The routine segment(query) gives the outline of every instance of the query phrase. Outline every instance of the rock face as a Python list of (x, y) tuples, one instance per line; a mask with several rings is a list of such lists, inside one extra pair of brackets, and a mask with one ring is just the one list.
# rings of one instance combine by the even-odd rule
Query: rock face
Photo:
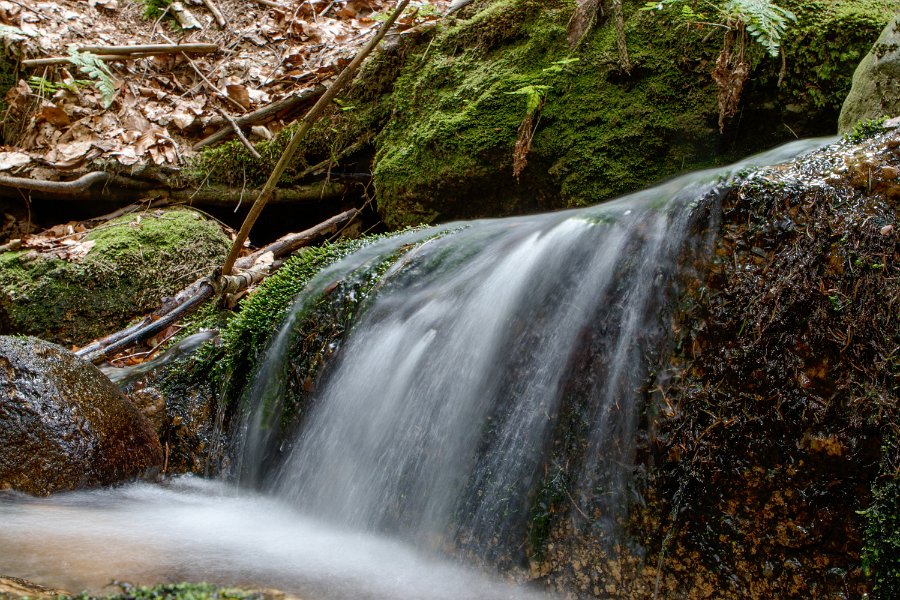
[(892, 117), (900, 114), (900, 14), (898, 14), (885, 28), (870, 52), (861, 62), (853, 76), (853, 86), (843, 106), (839, 121), (839, 133), (845, 133), (851, 130), (857, 122), (863, 119), (872, 119), (884, 116)]
[(79, 244), (88, 250), (84, 256), (63, 258), (66, 254), (64, 246), (42, 251), (36, 249), (0, 252), (0, 334), (33, 335), (65, 346), (80, 344), (118, 329), (135, 317), (157, 307), (161, 298), (178, 292), (198, 277), (209, 272), (225, 258), (230, 242), (217, 223), (190, 209), (149, 212), (121, 217), (91, 231)]
[(98, 369), (62, 348), (35, 338), (0, 337), (0, 489), (13, 489), (36, 495), (46, 495), (57, 491), (111, 484), (144, 475), (159, 466), (163, 459), (161, 447), (151, 424)]

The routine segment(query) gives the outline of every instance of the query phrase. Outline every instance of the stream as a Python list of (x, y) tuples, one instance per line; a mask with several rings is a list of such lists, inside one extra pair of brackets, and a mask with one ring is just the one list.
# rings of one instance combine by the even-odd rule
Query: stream
[[(289, 340), (297, 320), (328, 282), (396, 252), (410, 237), (384, 241), (322, 273), (298, 299), (279, 333), (272, 339), (256, 381), (248, 389), (251, 410), (246, 414), (242, 458), (243, 486), (182, 476), (159, 484), (138, 484), (38, 498), (0, 493), (0, 572), (75, 591), (110, 592), (111, 578), (136, 583), (195, 581), (276, 587), (308, 599), (443, 598), (540, 598), (546, 591), (505, 582), (488, 567), (498, 555), (520, 565), (533, 501), (558, 450), (564, 416), (582, 429), (565, 491), (579, 514), (596, 516), (590, 534), (619, 544), (620, 525), (630, 503), (638, 500), (631, 484), (642, 387), (667, 340), (666, 304), (676, 284), (679, 261), (685, 251), (704, 251), (709, 241), (690, 234), (714, 228), (715, 210), (694, 211), (703, 202), (714, 201), (722, 180), (743, 168), (778, 163), (825, 144), (824, 139), (794, 143), (725, 168), (686, 175), (608, 203), (575, 211), (456, 224), (401, 258), (386, 273), (325, 374), (310, 411), (292, 440), (276, 440), (266, 419), (282, 413), (270, 403), (285, 396), (283, 376), (290, 366)], [(483, 558), (466, 565), (445, 556), (448, 549)], [(271, 464), (274, 447), (286, 448), (277, 464)]]

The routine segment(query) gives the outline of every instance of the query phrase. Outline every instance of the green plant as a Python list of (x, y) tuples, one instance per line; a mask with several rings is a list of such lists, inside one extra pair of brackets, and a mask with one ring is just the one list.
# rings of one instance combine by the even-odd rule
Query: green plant
[(658, 2), (647, 2), (641, 10), (662, 10), (670, 6), (680, 6), (679, 19), (688, 24), (718, 27), (725, 30), (723, 46), (717, 59), (712, 75), (718, 89), (719, 119), (720, 131), (724, 131), (725, 120), (737, 113), (741, 94), (750, 72), (750, 65), (746, 57), (746, 41), (749, 36), (772, 57), (778, 57), (781, 47), (781, 43), (790, 22), (796, 21), (796, 16), (790, 11), (778, 6), (769, 0), (727, 0), (720, 5), (704, 0), (704, 4), (711, 9), (711, 16), (695, 10), (693, 2), (689, 7), (686, 0), (662, 0)]
[(526, 102), (526, 113), (519, 127), (513, 157), (513, 173), (515, 177), (519, 177), (527, 163), (527, 156), (530, 151), (536, 126), (536, 119), (547, 94), (553, 86), (543, 82), (548, 78), (562, 73), (568, 65), (580, 60), (572, 57), (553, 62), (550, 66), (542, 69), (538, 75), (531, 78), (530, 82), (507, 94), (525, 96)]
[(852, 143), (858, 143), (866, 139), (884, 131), (882, 125), (888, 118), (883, 116), (875, 119), (864, 119), (857, 122), (852, 131), (843, 136), (844, 141)]
[(113, 101), (117, 92), (117, 83), (107, 65), (96, 55), (89, 52), (80, 52), (73, 46), (69, 46), (69, 61), (74, 65), (78, 67), (80, 71), (89, 77), (100, 92), (103, 100), (104, 108), (109, 108)]
[(78, 87), (92, 85), (93, 81), (89, 80), (75, 80), (65, 81), (58, 83), (49, 80), (44, 77), (36, 76), (31, 76), (27, 81), (30, 88), (40, 95), (49, 95), (54, 93), (61, 89), (64, 89), (72, 92), (76, 92)]

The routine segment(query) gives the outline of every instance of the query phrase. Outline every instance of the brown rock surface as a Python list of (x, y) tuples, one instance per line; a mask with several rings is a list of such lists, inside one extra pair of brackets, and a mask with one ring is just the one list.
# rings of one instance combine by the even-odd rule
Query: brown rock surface
[(0, 337), (0, 489), (9, 488), (37, 495), (46, 495), (57, 491), (110, 484), (146, 475), (162, 463), (162, 451), (152, 425), (98, 369), (62, 348), (36, 338), (16, 337)]

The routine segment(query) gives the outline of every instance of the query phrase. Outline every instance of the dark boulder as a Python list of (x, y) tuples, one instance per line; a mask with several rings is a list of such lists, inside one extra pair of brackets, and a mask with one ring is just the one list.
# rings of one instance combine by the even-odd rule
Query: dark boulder
[(159, 467), (163, 459), (160, 443), (150, 422), (97, 368), (59, 346), (34, 338), (0, 336), (0, 489), (9, 488), (37, 495), (46, 495), (57, 491), (111, 484), (145, 475)]

